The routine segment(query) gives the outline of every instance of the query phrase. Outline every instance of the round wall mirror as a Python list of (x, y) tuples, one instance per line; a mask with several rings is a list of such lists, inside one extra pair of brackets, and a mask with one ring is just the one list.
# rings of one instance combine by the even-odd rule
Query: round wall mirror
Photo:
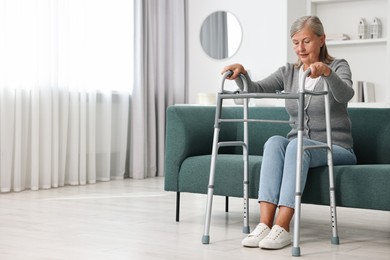
[(218, 59), (225, 59), (233, 56), (238, 50), (240, 46), (242, 38), (242, 29), (240, 24), (238, 20), (232, 13), (224, 11), (218, 11), (209, 15), (204, 21), (201, 28), (200, 37), (200, 41), (203, 49), (211, 58)]

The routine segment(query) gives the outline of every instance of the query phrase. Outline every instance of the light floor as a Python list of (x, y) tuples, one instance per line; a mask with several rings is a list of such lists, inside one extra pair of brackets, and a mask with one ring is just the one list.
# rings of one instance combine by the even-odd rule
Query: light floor
[[(175, 193), (163, 191), (164, 178), (152, 178), (144, 180), (122, 180), (83, 186), (70, 186), (56, 189), (4, 194), (0, 194), (0, 260), (20, 259), (25, 260), (63, 259), (70, 260), (77, 259), (88, 260), (113, 259), (117, 260), (126, 259), (138, 260), (161, 259), (214, 259), (218, 260), (239, 259), (300, 259), (291, 256), (291, 247), (276, 251), (244, 248), (240, 245), (242, 237), (242, 199), (231, 199), (229, 214), (224, 212), (224, 198), (214, 197), (211, 231), (211, 240), (209, 245), (202, 245), (202, 240), (206, 195), (182, 194), (181, 221), (175, 223)], [(339, 232), (341, 245), (330, 245), (329, 208), (321, 206), (303, 205), (302, 212), (301, 247), (302, 259), (337, 259), (348, 260), (371, 259), (390, 259), (390, 212), (355, 209), (338, 208), (338, 216)], [(259, 215), (256, 200), (250, 200), (251, 227), (256, 226)]]

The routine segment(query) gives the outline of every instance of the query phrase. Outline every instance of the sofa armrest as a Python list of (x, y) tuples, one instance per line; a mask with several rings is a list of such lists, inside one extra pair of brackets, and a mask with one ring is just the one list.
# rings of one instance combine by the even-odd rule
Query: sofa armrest
[(165, 178), (165, 190), (170, 191), (178, 191), (178, 174), (182, 163), (188, 156), (210, 154), (212, 147), (213, 132), (214, 130), (215, 107), (207, 106), (179, 106), (175, 105), (167, 108), (166, 119), (166, 131), (165, 154), (164, 174)]

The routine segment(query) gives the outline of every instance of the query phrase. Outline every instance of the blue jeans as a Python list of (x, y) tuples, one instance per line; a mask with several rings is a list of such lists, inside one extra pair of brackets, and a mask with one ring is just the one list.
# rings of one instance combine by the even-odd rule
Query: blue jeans
[[(284, 206), (294, 208), (295, 202), (296, 156), (297, 158), (297, 139), (290, 140), (281, 136), (273, 136), (265, 143), (263, 156), (260, 175), (259, 192), (258, 202), (265, 201), (280, 206)], [(304, 151), (303, 158), (301, 183), (302, 193), (305, 186), (309, 168), (327, 165), (327, 149), (312, 149)], [(333, 161), (334, 165), (347, 165), (356, 164), (356, 157), (352, 149), (347, 149), (333, 144)], [(324, 144), (320, 142), (303, 138), (304, 146)]]

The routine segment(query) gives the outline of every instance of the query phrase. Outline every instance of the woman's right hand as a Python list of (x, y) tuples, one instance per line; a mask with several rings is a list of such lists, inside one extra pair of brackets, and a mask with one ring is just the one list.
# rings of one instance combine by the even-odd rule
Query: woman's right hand
[(230, 64), (232, 65), (225, 66), (222, 71), (221, 74), (223, 74), (227, 71), (231, 71), (234, 73), (229, 77), (226, 78), (232, 80), (233, 80), (237, 78), (238, 77), (240, 73), (245, 74), (247, 74), (247, 72), (244, 67), (240, 64)]

